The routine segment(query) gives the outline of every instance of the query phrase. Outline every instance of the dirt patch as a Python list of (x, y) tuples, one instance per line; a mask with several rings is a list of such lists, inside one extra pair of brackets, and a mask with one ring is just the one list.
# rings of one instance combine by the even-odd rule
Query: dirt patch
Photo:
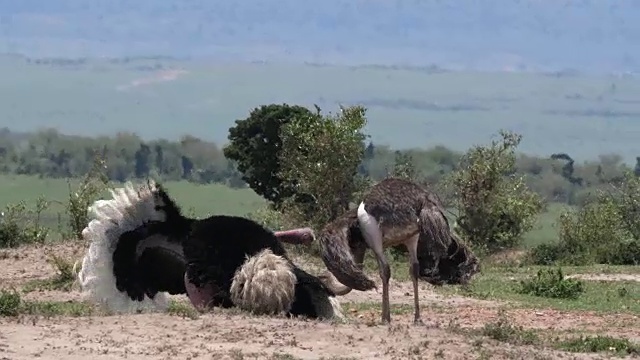
[[(61, 319), (1, 323), (0, 338), (5, 344), (2, 348), (6, 358), (17, 360), (38, 358), (43, 359), (119, 359), (124, 357), (139, 359), (252, 359), (317, 359), (321, 357), (328, 359), (417, 359), (421, 358), (476, 359), (484, 352), (493, 359), (560, 358), (563, 353), (529, 347), (516, 347), (459, 335), (441, 328), (417, 327), (410, 324), (410, 316), (399, 316), (396, 323), (390, 326), (369, 326), (358, 320), (350, 324), (336, 324), (269, 318), (209, 314), (194, 321), (161, 314)], [(598, 358), (595, 356), (578, 356), (577, 358)]]
[[(439, 306), (452, 306), (475, 305), (486, 307), (495, 307), (504, 306), (507, 302), (490, 301), (458, 296), (446, 296), (434, 292), (434, 286), (421, 282), (419, 285), (419, 301), (422, 306), (438, 305)], [(390, 304), (405, 304), (413, 306), (414, 297), (413, 292), (413, 286), (411, 282), (403, 282), (391, 279), (389, 284)], [(360, 292), (362, 291), (353, 291), (346, 295), (340, 297), (341, 302), (358, 302), (356, 303), (371, 302), (380, 303), (382, 298), (381, 290), (377, 292), (375, 291)], [(377, 281), (379, 290), (382, 288), (380, 281)], [(375, 277), (371, 277), (375, 282)]]
[[(500, 309), (507, 303), (436, 294), (431, 285), (420, 283), (420, 298), (422, 317), (430, 326), (413, 326), (413, 296), (411, 283), (392, 280), (390, 286), (390, 299), (393, 306), (391, 326), (380, 325), (380, 293), (375, 291), (362, 292), (354, 291), (340, 298), (348, 318), (345, 323), (334, 323), (251, 316), (224, 311), (205, 314), (194, 320), (165, 314), (152, 314), (119, 316), (65, 317), (44, 318), (40, 317), (0, 318), (0, 359), (123, 359), (318, 359), (323, 357), (327, 359), (479, 359), (597, 359), (605, 356), (590, 354), (572, 354), (529, 346), (515, 346), (497, 342), (470, 332), (498, 319)], [(508, 308), (505, 313), (515, 324), (544, 333), (559, 331), (602, 333), (627, 337), (640, 343), (640, 320), (637, 315), (627, 313), (606, 315), (586, 312)], [(58, 255), (81, 258), (74, 246), (59, 246), (54, 249), (24, 248), (6, 251), (0, 258), (0, 287), (19, 286), (30, 280), (47, 278), (54, 274), (54, 268), (45, 262), (47, 249)], [(67, 301), (80, 299), (79, 292), (34, 291), (23, 295), (28, 300)], [(171, 296), (175, 299), (186, 300), (185, 296)]]
[(576, 274), (567, 276), (569, 278), (576, 278), (588, 281), (614, 281), (612, 282), (621, 281), (631, 281), (640, 282), (640, 274)]
[(14, 286), (22, 285), (30, 280), (45, 279), (56, 273), (53, 266), (46, 261), (51, 254), (68, 259), (81, 259), (85, 249), (81, 246), (77, 244), (63, 244), (65, 245), (22, 247), (14, 249), (8, 249), (0, 251), (0, 283), (0, 288), (8, 288)]

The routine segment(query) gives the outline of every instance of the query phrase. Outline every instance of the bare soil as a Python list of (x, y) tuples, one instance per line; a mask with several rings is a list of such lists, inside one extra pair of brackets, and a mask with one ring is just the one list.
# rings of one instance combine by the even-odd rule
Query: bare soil
[[(346, 323), (336, 323), (249, 316), (238, 312), (218, 311), (202, 315), (195, 320), (167, 314), (142, 314), (118, 316), (60, 317), (47, 318), (31, 316), (0, 318), (0, 360), (43, 359), (286, 359), (568, 359), (596, 359), (609, 358), (606, 354), (576, 354), (532, 346), (515, 346), (470, 333), (469, 329), (478, 329), (497, 319), (498, 312), (506, 303), (435, 294), (429, 284), (421, 284), (420, 294), (421, 312), (427, 326), (413, 326), (413, 301), (411, 283), (392, 281), (390, 296), (394, 308), (391, 325), (381, 325), (379, 307), (381, 293), (353, 291), (339, 300), (345, 304)], [(640, 341), (640, 319), (632, 314), (607, 315), (588, 312), (524, 309), (508, 307), (506, 313), (516, 325), (547, 332), (570, 331), (621, 336)], [(0, 252), (0, 288), (21, 288), (28, 280), (48, 278), (54, 274), (53, 267), (47, 263), (44, 248), (30, 247)], [(35, 291), (23, 295), (27, 300), (80, 300), (79, 292)], [(79, 256), (72, 246), (62, 246), (53, 249), (58, 256)]]

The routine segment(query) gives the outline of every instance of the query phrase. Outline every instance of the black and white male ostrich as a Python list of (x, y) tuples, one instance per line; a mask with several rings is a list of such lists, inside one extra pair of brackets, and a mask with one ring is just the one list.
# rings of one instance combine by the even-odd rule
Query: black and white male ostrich
[(308, 228), (275, 233), (248, 219), (235, 216), (217, 215), (202, 219), (192, 219), (182, 215), (179, 208), (160, 184), (150, 181), (136, 189), (131, 183), (111, 191), (113, 199), (96, 201), (90, 209), (95, 217), (83, 231), (83, 237), (91, 242), (77, 277), (85, 297), (104, 306), (109, 311), (119, 313), (164, 310), (168, 307), (167, 294), (186, 294), (197, 309), (203, 309), (214, 306), (227, 307), (235, 306), (254, 313), (267, 314), (283, 313), (288, 315), (327, 319), (342, 317), (340, 307), (334, 294), (318, 279), (292, 263), (280, 241), (300, 243), (313, 241), (313, 232)]
[[(384, 248), (405, 244), (408, 251), (414, 296), (414, 323), (419, 324), (423, 323), (421, 319), (418, 294), (418, 278), (435, 285), (450, 284), (466, 284), (474, 274), (480, 271), (478, 259), (456, 234), (451, 231), (442, 205), (436, 196), (419, 185), (411, 181), (397, 178), (387, 178), (373, 186), (365, 195), (357, 209), (352, 209), (325, 226), (318, 237), (321, 247), (322, 258), (330, 273), (319, 277), (337, 295), (344, 295), (353, 289), (364, 291), (376, 288), (376, 284), (363, 273), (362, 266), (366, 250), (371, 249), (376, 257), (382, 282), (382, 322), (390, 323), (389, 289), (390, 268), (384, 253)], [(343, 285), (337, 284), (336, 279)]]

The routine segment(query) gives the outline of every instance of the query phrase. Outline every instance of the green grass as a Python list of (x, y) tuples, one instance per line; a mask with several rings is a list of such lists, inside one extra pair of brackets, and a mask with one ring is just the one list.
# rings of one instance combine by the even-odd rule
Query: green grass
[(172, 315), (193, 320), (199, 318), (199, 312), (190, 304), (186, 302), (182, 301), (171, 300), (168, 307), (167, 312)]
[(621, 356), (630, 355), (640, 356), (640, 344), (634, 343), (625, 338), (616, 338), (608, 336), (601, 336), (587, 336), (563, 340), (556, 343), (555, 347), (561, 350), (580, 353), (594, 353), (607, 352), (616, 354)]
[[(640, 110), (640, 103), (633, 101), (640, 90), (640, 79), (605, 76), (584, 76), (558, 77), (529, 73), (450, 72), (440, 73), (378, 67), (316, 66), (289, 64), (209, 64), (202, 62), (166, 60), (138, 60), (117, 64), (102, 60), (88, 60), (85, 64), (66, 68), (49, 65), (28, 64), (21, 58), (0, 57), (0, 118), (17, 130), (29, 130), (54, 124), (61, 132), (91, 135), (126, 130), (136, 132), (146, 138), (173, 138), (188, 133), (221, 143), (226, 142), (227, 131), (236, 118), (245, 118), (251, 109), (262, 104), (287, 102), (310, 106), (316, 103), (327, 111), (336, 111), (339, 104), (364, 104), (368, 109), (369, 122), (368, 129), (374, 142), (399, 147), (422, 147), (443, 143), (459, 151), (475, 143), (486, 143), (499, 128), (513, 128), (525, 136), (520, 150), (547, 155), (557, 150), (560, 143), (577, 159), (595, 158), (602, 150), (619, 153), (630, 162), (635, 159), (637, 147), (633, 135), (640, 125), (633, 119)], [(157, 70), (149, 70), (157, 65), (170, 69), (182, 69), (186, 71), (171, 81), (157, 81), (134, 87), (128, 85), (137, 80), (158, 79)]]
[[(165, 182), (164, 185), (186, 213), (193, 212), (198, 218), (213, 214), (245, 215), (266, 205), (266, 201), (250, 189), (233, 189), (221, 184), (210, 184), (206, 185), (180, 181)], [(41, 178), (34, 176), (12, 175), (0, 175), (0, 182), (4, 188), (0, 195), (0, 206), (24, 200), (28, 206), (33, 207), (38, 196), (42, 195), (48, 200), (53, 201), (49, 209), (42, 214), (42, 224), (48, 227), (55, 233), (58, 229), (58, 221), (66, 222), (63, 203), (68, 199), (68, 184), (66, 179), (55, 179)], [(523, 248), (530, 248), (542, 243), (557, 242), (557, 233), (554, 224), (561, 211), (568, 208), (566, 204), (550, 204), (548, 211), (540, 215), (539, 219), (533, 230), (526, 234), (523, 241)], [(106, 191), (103, 198), (109, 198), (110, 194)], [(72, 180), (72, 186), (77, 186), (77, 180)], [(115, 182), (114, 186), (124, 186)]]
[[(185, 212), (192, 210), (199, 217), (203, 217), (209, 214), (221, 214), (244, 215), (257, 209), (264, 205), (265, 201), (250, 189), (234, 189), (218, 184), (202, 185), (184, 181), (163, 183)], [(42, 224), (57, 231), (59, 215), (64, 213), (64, 206), (58, 202), (66, 202), (69, 190), (67, 181), (63, 179), (43, 179), (33, 176), (9, 175), (0, 175), (0, 182), (4, 190), (0, 193), (0, 206), (24, 200), (28, 206), (33, 207), (38, 196), (43, 195), (48, 201), (55, 201), (42, 216)], [(105, 198), (110, 198), (110, 193), (104, 192)], [(66, 215), (60, 215), (64, 222)], [(73, 181), (71, 186), (75, 186), (77, 182)], [(123, 184), (114, 184), (119, 187)]]
[(67, 259), (55, 255), (51, 255), (47, 260), (49, 262), (56, 272), (53, 276), (45, 279), (36, 279), (28, 281), (24, 286), (23, 292), (27, 293), (32, 291), (43, 290), (71, 291), (76, 280), (76, 275), (73, 271), (73, 260)]
[(48, 290), (49, 291), (64, 291), (69, 292), (72, 288), (73, 282), (76, 278), (68, 278), (58, 274), (46, 279), (37, 279), (28, 281), (24, 286), (23, 291), (25, 293), (36, 291)]
[[(640, 282), (634, 281), (589, 281), (583, 280), (584, 286), (584, 292), (575, 299), (564, 299), (540, 297), (529, 294), (517, 293), (520, 286), (520, 281), (536, 275), (537, 270), (542, 267), (536, 268), (493, 268), (483, 269), (483, 273), (476, 277), (467, 288), (455, 286), (446, 286), (435, 290), (443, 293), (474, 297), (480, 299), (509, 301), (513, 306), (521, 306), (533, 308), (550, 308), (560, 310), (580, 310), (607, 313), (625, 312), (632, 313), (640, 313)], [(594, 272), (595, 268), (585, 267), (582, 272), (563, 268), (565, 274)]]
[[(471, 284), (466, 287), (445, 285), (441, 287), (434, 287), (435, 291), (448, 295), (466, 296), (486, 300), (498, 300), (508, 302), (512, 307), (549, 308), (561, 310), (583, 310), (607, 313), (618, 312), (640, 313), (640, 282), (634, 281), (590, 281), (582, 279), (584, 291), (575, 299), (557, 299), (518, 293), (522, 288), (520, 281), (534, 278), (540, 269), (556, 269), (548, 266), (495, 266), (487, 265), (482, 268), (482, 272), (473, 278)], [(595, 265), (593, 266), (574, 266), (562, 267), (562, 272), (565, 276), (580, 274), (640, 274), (640, 267), (632, 266)], [(405, 258), (390, 262), (392, 278), (398, 281), (410, 281), (409, 266)], [(379, 279), (377, 263), (369, 251), (365, 260), (365, 271), (371, 279)], [(397, 309), (401, 312), (407, 309)]]
[(46, 317), (64, 316), (79, 317), (87, 316), (95, 314), (96, 312), (95, 308), (91, 305), (87, 303), (74, 301), (24, 301), (20, 311), (21, 314), (30, 315), (38, 315)]
[(480, 334), (501, 342), (509, 343), (515, 345), (533, 345), (539, 343), (540, 341), (539, 335), (534, 331), (529, 329), (525, 329), (521, 326), (514, 325), (510, 319), (506, 317), (505, 313), (500, 313), (496, 321), (488, 323), (487, 322), (481, 330), (480, 328)]
[(75, 301), (35, 301), (23, 300), (18, 292), (14, 290), (6, 290), (2, 289), (0, 292), (0, 317), (13, 317), (21, 315), (37, 315), (46, 317), (63, 316), (71, 316), (76, 317), (92, 315), (96, 313), (96, 309), (88, 303)]
[(562, 213), (572, 209), (568, 204), (553, 203), (548, 206), (548, 210), (540, 215), (533, 229), (524, 236), (522, 247), (526, 249), (533, 248), (544, 243), (555, 243), (558, 241), (558, 237), (556, 225), (557, 220)]
[(481, 329), (463, 329), (457, 328), (456, 331), (473, 335), (478, 334), (500, 342), (507, 343), (518, 346), (527, 345), (533, 345), (546, 348), (553, 348), (559, 350), (577, 353), (608, 353), (620, 356), (633, 355), (640, 355), (640, 344), (635, 343), (626, 338), (620, 338), (604, 335), (588, 336), (575, 336), (573, 330), (567, 331), (548, 330), (544, 331), (531, 329), (527, 329), (514, 323), (512, 319), (506, 316), (504, 312), (500, 311), (496, 320), (485, 324)]

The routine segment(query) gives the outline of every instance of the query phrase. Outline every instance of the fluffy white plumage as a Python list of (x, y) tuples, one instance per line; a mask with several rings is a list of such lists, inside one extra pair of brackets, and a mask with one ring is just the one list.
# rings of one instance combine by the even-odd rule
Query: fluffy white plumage
[(265, 249), (248, 258), (235, 273), (230, 290), (231, 298), (235, 305), (244, 310), (257, 314), (281, 314), (289, 311), (295, 298), (295, 287), (297, 280), (287, 260), (280, 256), (273, 254), (270, 249)]
[(101, 305), (108, 311), (115, 313), (129, 313), (165, 310), (168, 306), (167, 293), (158, 293), (153, 300), (146, 296), (142, 302), (131, 300), (126, 294), (117, 290), (113, 269), (112, 255), (115, 250), (119, 237), (122, 233), (135, 229), (147, 221), (152, 220), (164, 221), (165, 214), (154, 209), (157, 199), (153, 193), (157, 184), (149, 180), (149, 183), (142, 185), (137, 189), (128, 181), (123, 188), (109, 189), (113, 199), (107, 200), (99, 200), (89, 207), (89, 212), (93, 218), (81, 234), (91, 244), (82, 261), (82, 266), (78, 274), (78, 281), (85, 299)]
[[(295, 298), (295, 287), (297, 280), (288, 261), (281, 256), (276, 255), (269, 249), (265, 249), (252, 256), (248, 257), (241, 267), (235, 272), (230, 291), (231, 298), (234, 304), (243, 310), (257, 314), (269, 315), (286, 313), (290, 310)], [(318, 317), (322, 319), (344, 319), (341, 306), (335, 297), (327, 297), (326, 293), (318, 291), (311, 293)]]

